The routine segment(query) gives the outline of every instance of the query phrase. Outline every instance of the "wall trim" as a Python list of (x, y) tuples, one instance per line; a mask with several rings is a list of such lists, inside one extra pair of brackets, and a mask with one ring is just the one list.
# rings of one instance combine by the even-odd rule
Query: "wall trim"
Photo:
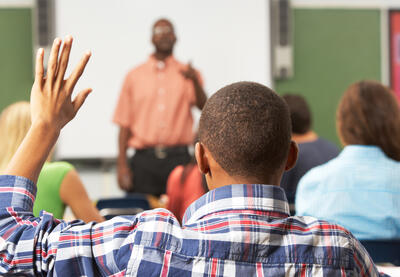
[(389, 23), (390, 25), (389, 18), (389, 13), (388, 9), (381, 9), (380, 34), (381, 32), (381, 82), (389, 87), (390, 85), (390, 40), (389, 35), (390, 37), (389, 30), (390, 30)]
[(291, 3), (293, 8), (316, 9), (359, 9), (379, 9), (384, 8), (388, 9), (393, 8), (400, 8), (400, 1), (396, 0), (292, 0)]
[(35, 1), (33, 0), (0, 0), (0, 8), (31, 8), (35, 6)]

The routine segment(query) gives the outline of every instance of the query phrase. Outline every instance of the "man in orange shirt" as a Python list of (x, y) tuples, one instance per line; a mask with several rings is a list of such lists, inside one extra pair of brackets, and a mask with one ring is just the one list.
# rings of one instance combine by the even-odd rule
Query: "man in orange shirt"
[[(202, 86), (203, 82), (200, 75), (190, 64), (186, 65), (179, 62), (172, 55), (176, 39), (172, 23), (165, 19), (160, 19), (153, 25), (152, 34), (152, 42), (155, 47), (155, 51), (146, 62), (131, 70), (126, 76), (115, 111), (113, 121), (120, 126), (119, 141), (119, 152), (117, 164), (118, 168), (118, 182), (120, 187), (127, 192), (136, 192), (152, 194), (158, 196), (165, 193), (168, 175), (177, 165), (189, 162), (188, 146), (193, 140), (193, 120), (190, 108), (195, 105), (201, 110), (207, 98)], [(128, 147), (136, 150), (135, 154), (128, 162), (127, 155)]]

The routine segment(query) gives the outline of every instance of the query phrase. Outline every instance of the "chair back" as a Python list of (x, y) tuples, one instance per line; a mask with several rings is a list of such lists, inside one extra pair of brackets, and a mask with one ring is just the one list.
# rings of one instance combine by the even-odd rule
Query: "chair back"
[(145, 210), (150, 210), (150, 205), (145, 195), (139, 194), (133, 194), (128, 196), (119, 198), (115, 198), (101, 199), (97, 202), (96, 206), (99, 210), (100, 214), (106, 218), (107, 220), (119, 215), (134, 215), (139, 213)]
[(400, 266), (400, 240), (365, 240), (360, 242), (366, 249), (375, 263), (390, 263), (397, 266)]

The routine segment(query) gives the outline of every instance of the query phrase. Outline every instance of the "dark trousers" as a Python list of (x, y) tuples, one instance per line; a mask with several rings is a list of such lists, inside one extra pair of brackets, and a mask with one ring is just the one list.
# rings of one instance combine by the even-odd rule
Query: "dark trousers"
[(177, 166), (187, 164), (191, 158), (188, 152), (187, 146), (176, 146), (178, 147), (155, 148), (149, 148), (138, 150), (130, 160), (130, 166), (133, 173), (133, 190), (130, 192), (137, 193), (142, 193), (151, 194), (157, 196), (166, 193), (166, 186), (168, 177), (171, 171)]

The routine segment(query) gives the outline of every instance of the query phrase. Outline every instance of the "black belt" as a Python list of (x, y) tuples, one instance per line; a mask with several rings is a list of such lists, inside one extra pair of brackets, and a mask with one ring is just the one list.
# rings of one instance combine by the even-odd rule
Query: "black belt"
[(158, 146), (154, 147), (140, 149), (138, 149), (135, 151), (139, 154), (149, 154), (153, 155), (159, 159), (165, 159), (168, 155), (179, 154), (184, 154), (188, 153), (188, 146), (177, 146), (167, 147), (161, 146)]

